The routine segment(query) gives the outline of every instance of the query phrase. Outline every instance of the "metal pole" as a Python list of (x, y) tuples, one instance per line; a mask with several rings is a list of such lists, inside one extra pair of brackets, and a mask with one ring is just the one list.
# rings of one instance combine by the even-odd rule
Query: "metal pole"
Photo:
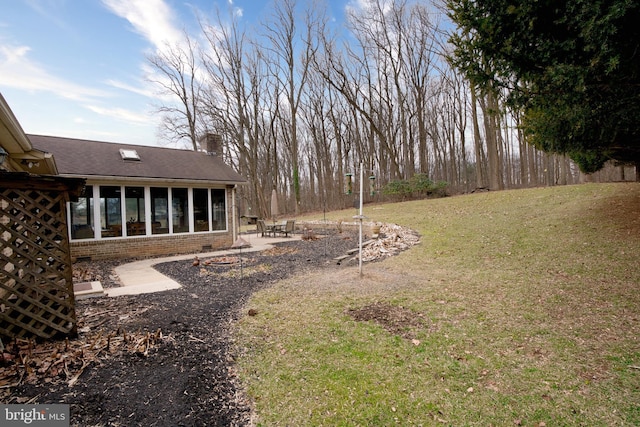
[(363, 274), (362, 270), (362, 266), (363, 260), (362, 262), (363, 230), (363, 179), (364, 173), (363, 168), (363, 164), (361, 161), (360, 166), (360, 184), (359, 217), (359, 275), (362, 276)]

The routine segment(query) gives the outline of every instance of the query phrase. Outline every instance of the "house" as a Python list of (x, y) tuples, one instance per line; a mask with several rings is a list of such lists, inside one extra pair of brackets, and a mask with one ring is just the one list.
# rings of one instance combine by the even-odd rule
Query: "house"
[(204, 152), (39, 135), (26, 135), (0, 94), (0, 155), (4, 161), (0, 163), (0, 170), (11, 172), (27, 172), (40, 175), (53, 175), (62, 178), (87, 180), (78, 201), (69, 203), (66, 215), (72, 257), (98, 259), (150, 256), (195, 252), (230, 247), (236, 239), (239, 222), (236, 213), (236, 187), (246, 183), (245, 179), (222, 161), (218, 154), (220, 138), (214, 135), (207, 135), (203, 140)]
[(57, 175), (57, 171), (55, 163), (51, 154), (34, 149), (32, 145), (2, 95), (0, 93), (0, 171), (13, 172), (28, 172), (34, 174)]

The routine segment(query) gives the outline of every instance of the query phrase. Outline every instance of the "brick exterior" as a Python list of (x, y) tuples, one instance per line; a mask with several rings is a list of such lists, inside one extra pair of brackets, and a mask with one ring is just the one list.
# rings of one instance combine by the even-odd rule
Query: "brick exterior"
[(145, 237), (131, 237), (127, 238), (84, 241), (76, 241), (71, 243), (71, 256), (75, 259), (86, 257), (96, 260), (136, 257), (147, 257), (202, 252), (204, 247), (206, 251), (230, 248), (233, 243), (231, 233), (225, 232), (210, 232), (208, 233), (164, 235)]

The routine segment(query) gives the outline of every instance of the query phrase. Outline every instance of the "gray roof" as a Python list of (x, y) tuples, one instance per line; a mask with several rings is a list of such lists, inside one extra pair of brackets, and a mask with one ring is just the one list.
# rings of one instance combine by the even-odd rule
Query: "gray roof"
[[(34, 148), (53, 154), (59, 174), (86, 177), (119, 177), (167, 180), (180, 180), (216, 182), (241, 184), (247, 182), (244, 178), (223, 162), (220, 157), (202, 152), (157, 147), (105, 142), (39, 135), (27, 135)], [(140, 160), (124, 160), (119, 149), (134, 150), (138, 153)]]

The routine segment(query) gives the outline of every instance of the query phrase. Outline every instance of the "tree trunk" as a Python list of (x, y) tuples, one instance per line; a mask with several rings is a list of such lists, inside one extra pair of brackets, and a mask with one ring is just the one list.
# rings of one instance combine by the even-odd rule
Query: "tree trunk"
[(473, 131), (474, 137), (475, 160), (476, 182), (476, 188), (483, 188), (485, 185), (485, 179), (483, 171), (484, 156), (483, 153), (481, 135), (478, 121), (477, 104), (477, 99), (475, 87), (471, 84), (470, 90), (471, 94)]
[(498, 190), (502, 189), (500, 177), (500, 170), (501, 166), (499, 160), (496, 131), (494, 116), (496, 112), (491, 110), (493, 104), (492, 99), (493, 95), (488, 93), (485, 100), (484, 96), (480, 98), (480, 105), (483, 112), (483, 118), (485, 129), (485, 134), (487, 149), (487, 154), (489, 170), (489, 188), (492, 190)]

